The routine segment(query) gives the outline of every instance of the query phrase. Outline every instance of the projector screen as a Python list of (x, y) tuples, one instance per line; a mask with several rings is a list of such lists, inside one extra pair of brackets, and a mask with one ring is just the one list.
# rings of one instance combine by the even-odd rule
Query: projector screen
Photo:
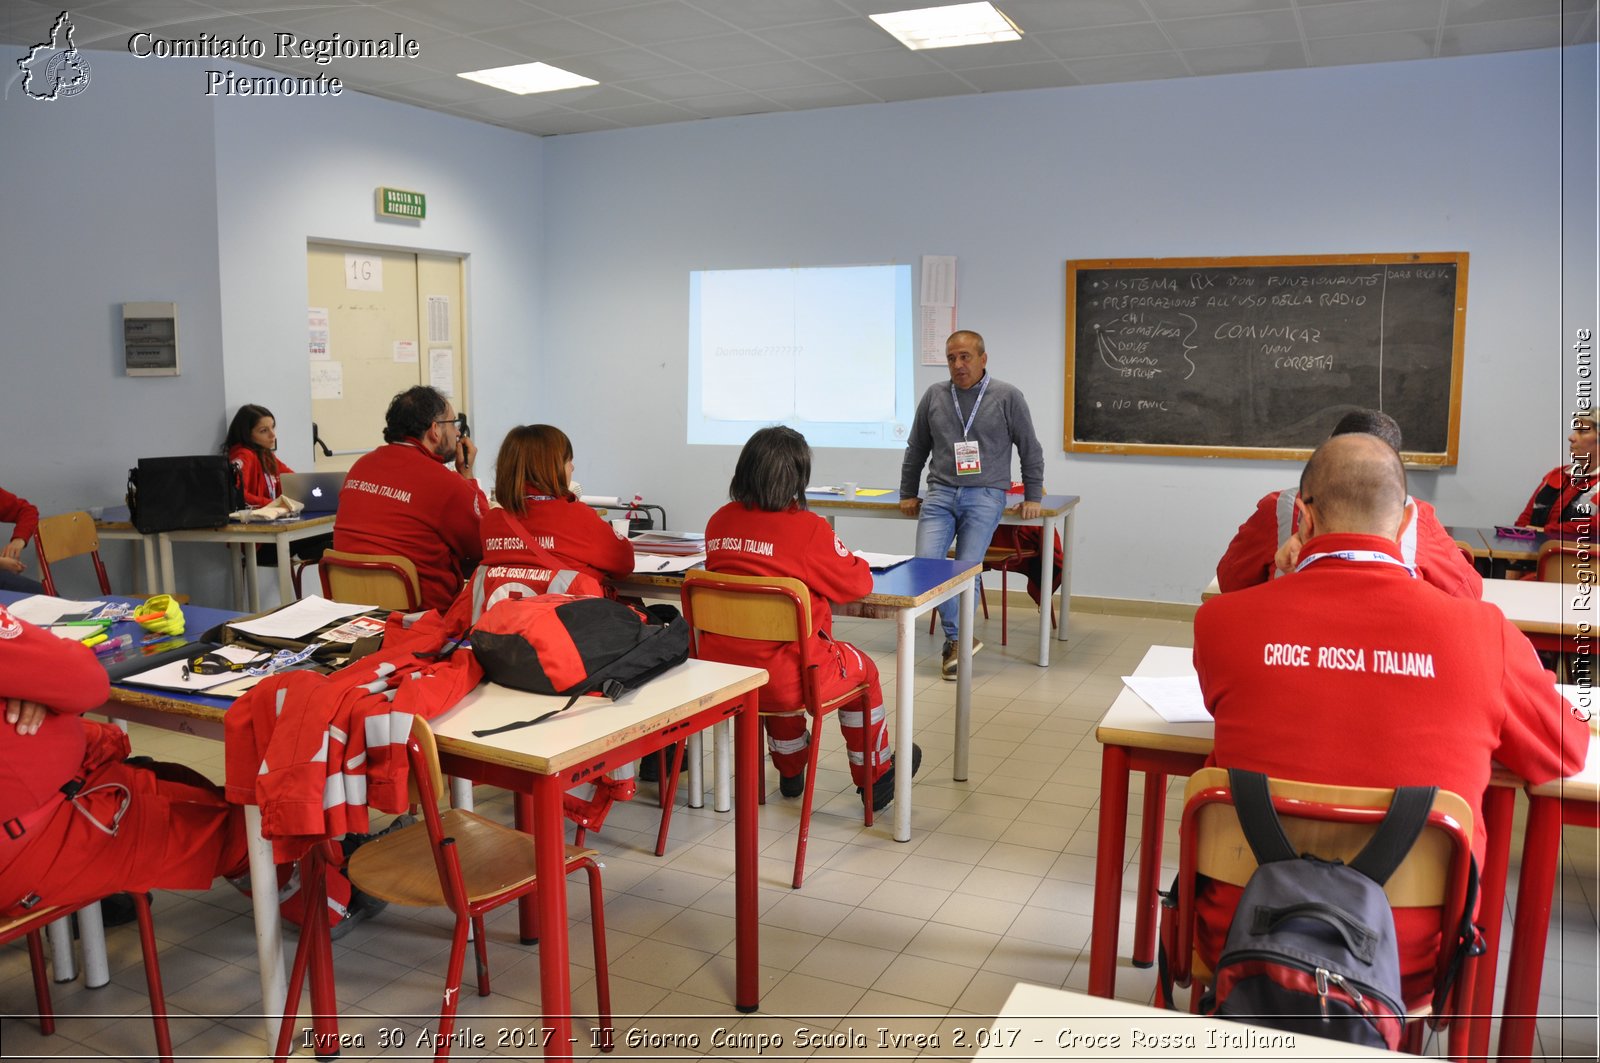
[(903, 447), (914, 414), (912, 285), (910, 265), (695, 271), (690, 274), (688, 412), (687, 443), (742, 445), (756, 429), (779, 422), (801, 431), (813, 447)]

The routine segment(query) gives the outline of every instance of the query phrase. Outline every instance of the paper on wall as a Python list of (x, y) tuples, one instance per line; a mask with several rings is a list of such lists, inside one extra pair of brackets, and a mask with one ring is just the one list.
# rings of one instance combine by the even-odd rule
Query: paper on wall
[(452, 348), (429, 348), (429, 384), (453, 401), (454, 373), (454, 357)]
[(410, 340), (395, 340), (393, 344), (393, 362), (398, 363), (416, 363), (418, 359), (417, 342)]
[(310, 368), (311, 398), (316, 399), (343, 399), (343, 383), (342, 362), (336, 360), (312, 361)]

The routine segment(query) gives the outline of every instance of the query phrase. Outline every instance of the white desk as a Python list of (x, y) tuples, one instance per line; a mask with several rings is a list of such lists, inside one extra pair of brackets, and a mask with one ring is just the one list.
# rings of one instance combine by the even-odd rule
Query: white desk
[(1018, 982), (988, 1031), (965, 1029), (963, 1038), (969, 1046), (980, 1040), (974, 1060), (1184, 1059), (1235, 1060), (1396, 1058), (1398, 1054), (1297, 1033), (1291, 1036), (1271, 1029)]
[(295, 600), (292, 580), (290, 544), (296, 541), (332, 533), (334, 514), (321, 515), (289, 521), (234, 523), (215, 529), (188, 529), (157, 533), (156, 537), (160, 558), (160, 592), (170, 594), (177, 593), (172, 544), (176, 542), (220, 542), (239, 548), (229, 553), (242, 552), (244, 560), (242, 595), (240, 584), (240, 567), (233, 564), (236, 607), (250, 613), (261, 611), (256, 552), (256, 545), (271, 543), (277, 547), (278, 562), (277, 566), (280, 602), (287, 605)]
[[(968, 777), (968, 753), (971, 707), (971, 651), (974, 579), (982, 565), (943, 559), (914, 558), (886, 571), (873, 573), (874, 590), (863, 599), (834, 606), (837, 615), (894, 619), (897, 623), (895, 728), (896, 763), (909, 765), (913, 757), (915, 664), (917, 619), (952, 597), (960, 595), (960, 629), (953, 765), (953, 778), (960, 782)], [(678, 602), (683, 575), (636, 573), (624, 581), (610, 581), (622, 593)], [(909, 842), (912, 801), (912, 773), (897, 771), (895, 780), (894, 839)], [(722, 774), (718, 771), (717, 811), (725, 811)]]
[[(1001, 524), (1036, 524), (1042, 527), (1042, 557), (1041, 588), (1052, 588), (1054, 565), (1054, 535), (1059, 531), (1063, 546), (1063, 561), (1059, 594), (1059, 625), (1056, 636), (1059, 641), (1068, 640), (1071, 572), (1074, 549), (1072, 534), (1072, 518), (1080, 496), (1047, 494), (1042, 498), (1040, 518), (1024, 520), (1012, 506), (1003, 513)], [(900, 511), (898, 494), (892, 492), (887, 495), (850, 499), (827, 493), (807, 493), (807, 502), (811, 509), (823, 514), (832, 525), (838, 515), (908, 520)], [(1050, 655), (1050, 625), (1042, 606), (1037, 662), (1040, 667), (1048, 667)], [(1047, 593), (1041, 596), (1047, 603), (1051, 596)]]

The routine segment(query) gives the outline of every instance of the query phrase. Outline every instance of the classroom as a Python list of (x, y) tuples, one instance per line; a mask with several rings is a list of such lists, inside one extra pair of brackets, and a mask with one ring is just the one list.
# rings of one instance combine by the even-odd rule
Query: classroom
[[(1015, 606), (1008, 649), (990, 620), (976, 667), (974, 732), (986, 773), (1028, 755), (1028, 731), (1003, 720), (1019, 708), (1042, 734), (1060, 709), (1077, 729), (1051, 770), (1082, 769), (1067, 803), (1084, 831), (1050, 829), (1054, 852), (1043, 862), (1014, 839), (1031, 822), (1013, 787), (974, 795), (948, 779), (949, 739), (928, 738), (912, 850), (870, 830), (818, 834), (807, 888), (790, 898), (763, 881), (765, 955), (795, 1014), (990, 1014), (1017, 979), (1083, 989), (1099, 751), (1092, 727), (1149, 645), (1189, 645), (1193, 612), (1225, 546), (1257, 497), (1295, 482), (1299, 462), (1071, 453), (1063, 449), (1064, 262), (1074, 259), (1469, 252), (1458, 462), (1409, 472), (1408, 489), (1452, 525), (1510, 524), (1540, 475), (1561, 462), (1577, 385), (1572, 337), (1596, 326), (1596, 65), (1593, 4), (1526, 4), (1588, 28), (1576, 44), (1480, 54), (1017, 90), (683, 121), (542, 137), (357, 92), (270, 97), (206, 93), (208, 60), (149, 57), (92, 44), (93, 82), (79, 96), (43, 103), (23, 97), (13, 78), (0, 110), (7, 174), (0, 206), (0, 317), (11, 329), (0, 353), (8, 447), (0, 484), (50, 513), (120, 502), (130, 466), (143, 456), (215, 453), (232, 410), (256, 402), (275, 411), (282, 458), (312, 468), (312, 399), (305, 375), (308, 242), (439, 253), (464, 259), (467, 382), (458, 401), (488, 459), (512, 426), (546, 421), (570, 434), (585, 491), (659, 502), (682, 528), (698, 528), (723, 501), (739, 448), (686, 443), (688, 276), (694, 270), (957, 260), (959, 325), (984, 332), (994, 374), (1027, 394), (1045, 454), (1045, 489), (1080, 497), (1071, 528), (1073, 637), (1042, 672), (1029, 655), (1038, 612)], [(608, 852), (608, 915), (620, 1013), (726, 996), (717, 964), (662, 986), (628, 971), (708, 957), (651, 933), (674, 918), (732, 934), (699, 898), (728, 890), (729, 867), (710, 868), (718, 818), (684, 816), (680, 856), (659, 878), (652, 854)], [(1593, 831), (1568, 830), (1541, 1003), (1540, 1041), (1551, 1055), (1594, 1056), (1597, 898)], [(169, 910), (243, 931), (226, 957), (193, 950), (169, 965), (175, 1008), (198, 1012), (193, 982), (216, 976), (240, 997), (211, 1011), (256, 1007), (248, 908), (158, 897), (157, 929)], [(132, 378), (122, 371), (121, 305), (136, 300), (178, 304), (182, 374)], [(911, 859), (978, 864), (982, 831), (1001, 850), (965, 891), (995, 908), (956, 920), (962, 890), (910, 890)], [(813, 480), (895, 487), (900, 451), (817, 448)], [(187, 549), (178, 556), (178, 584), (197, 604), (230, 605), (221, 550)], [(258, 1049), (259, 1019), (185, 1029), (191, 1053)], [(391, 948), (373, 953), (425, 1016), (438, 973)], [(867, 881), (893, 883), (916, 925), (862, 928)], [(911, 532), (889, 521), (839, 522), (854, 548), (908, 552)], [(378, 186), (425, 191), (427, 218), (401, 224), (373, 213)], [(44, 35), (55, 12), (27, 3), (4, 15), (10, 43)], [(840, 628), (893, 671), (893, 630), (853, 620)], [(0, 969), (7, 1012), (29, 999), (26, 959), (10, 948)], [(133, 553), (110, 543), (103, 550), (118, 592), (137, 582)], [(1148, 1002), (1151, 979), (1123, 961), (1118, 998)], [(939, 731), (952, 703), (934, 681), (919, 727)], [(918, 995), (841, 969), (879, 960)], [(91, 1022), (84, 1051), (132, 1055), (106, 1029)], [(619, 818), (625, 841), (654, 832), (648, 807)], [(28, 1021), (5, 1018), (5, 1035), (54, 1052)], [(376, 973), (357, 989), (360, 1016), (380, 1016)], [(63, 985), (59, 1038), (75, 1039), (71, 989)], [(497, 993), (534, 967), (502, 960)], [(916, 391), (945, 378), (938, 364), (917, 369)], [(1267, 1), (1212, 10), (1307, 7)], [(1025, 945), (1031, 934), (1050, 945), (1045, 960)], [(241, 76), (270, 73), (229, 58)]]

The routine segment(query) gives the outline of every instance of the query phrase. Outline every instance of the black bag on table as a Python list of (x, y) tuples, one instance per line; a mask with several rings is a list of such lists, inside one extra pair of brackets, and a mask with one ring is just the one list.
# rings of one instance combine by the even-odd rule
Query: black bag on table
[(129, 470), (127, 496), (132, 523), (143, 534), (185, 529), (216, 528), (228, 523), (232, 512), (244, 508), (243, 492), (237, 471), (225, 456), (216, 454), (141, 458), (136, 468)]

